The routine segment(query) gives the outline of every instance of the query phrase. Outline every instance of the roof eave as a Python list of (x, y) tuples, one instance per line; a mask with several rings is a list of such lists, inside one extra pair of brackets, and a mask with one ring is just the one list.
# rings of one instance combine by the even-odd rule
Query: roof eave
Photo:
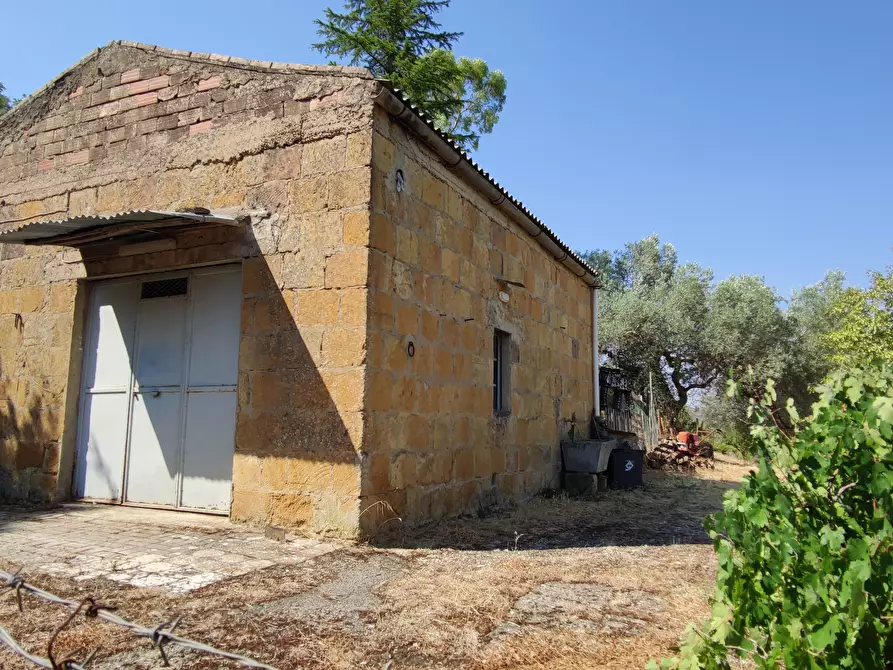
[(31, 245), (78, 246), (117, 239), (124, 240), (137, 233), (155, 233), (189, 227), (224, 225), (239, 226), (240, 217), (208, 212), (176, 212), (157, 210), (130, 210), (107, 215), (86, 215), (53, 220), (30, 221), (16, 227), (0, 232), (0, 243), (14, 243)]

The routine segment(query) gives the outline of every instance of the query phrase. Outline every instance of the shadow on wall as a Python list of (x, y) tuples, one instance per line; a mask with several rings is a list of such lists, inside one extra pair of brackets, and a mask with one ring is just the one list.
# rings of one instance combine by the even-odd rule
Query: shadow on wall
[[(294, 254), (273, 254), (268, 240), (258, 241), (251, 226), (235, 229), (224, 227), (184, 232), (173, 238), (174, 248), (142, 255), (121, 256), (122, 247), (96, 247), (84, 256), (89, 277), (128, 272), (148, 272), (186, 265), (195, 266), (243, 258), (239, 331), (234, 457), (221, 455), (226, 449), (220, 448), (214, 458), (231, 462), (233, 479), (232, 518), (293, 527), (309, 524), (315, 531), (352, 531), (356, 526), (359, 484), (355, 435), (341, 419), (353, 389), (362, 390), (362, 372), (327, 373), (327, 367), (343, 368), (342, 361), (325, 356), (326, 339), (336, 330), (329, 311), (339, 309), (343, 291), (314, 283)], [(211, 330), (198, 340), (193, 333), (193, 351), (201, 351), (218, 343), (222, 334)], [(167, 427), (161, 413), (149, 414), (148, 420), (157, 436)], [(183, 461), (176, 458), (177, 450), (168, 449), (168, 471), (175, 474)], [(216, 417), (226, 422), (226, 412), (219, 412)], [(215, 420), (213, 411), (207, 419)]]
[[(225, 305), (190, 320), (184, 295), (141, 300), (137, 281), (129, 298), (122, 298), (104, 314), (117, 323), (117, 354), (126, 374), (108, 377), (122, 388), (117, 402), (106, 406), (101, 421), (88, 421), (91, 447), (102, 442), (105, 449), (95, 461), (95, 473), (115, 499), (135, 487), (142, 491), (140, 503), (177, 504), (171, 493), (188, 482), (199, 488), (227, 487), (223, 506), (231, 504), (231, 517), (239, 520), (354, 534), (358, 525), (360, 410), (364, 348), (358, 360), (347, 361), (344, 352), (327, 351), (327, 339), (339, 340), (339, 310), (347, 290), (313, 285), (295, 254), (275, 254), (275, 229), (271, 235), (267, 220), (263, 239), (258, 240), (251, 225), (202, 229), (161, 236), (134, 244), (103, 244), (80, 249), (88, 279), (167, 272), (172, 268), (213, 266), (228, 262), (242, 263), (242, 276), (233, 301), (241, 306), (233, 318)], [(25, 478), (41, 477), (39, 490), (53, 489), (56, 477), (46, 471), (47, 460), (59, 461), (58, 442), (48, 445), (41, 440), (40, 405), (23, 410), (9, 399), (3, 422), (4, 445), (41, 445), (41, 449), (18, 449), (11, 462), (4, 447), (2, 492), (9, 499), (23, 500)], [(226, 274), (204, 274), (205, 305), (226, 300), (219, 288)], [(146, 463), (124, 475), (123, 462), (129, 415), (134, 417), (130, 431), (131, 461)], [(192, 351), (181, 361), (176, 354), (188, 328), (192, 330)], [(98, 349), (98, 340), (85, 338), (86, 371), (90, 388), (91, 349)], [(129, 388), (129, 370), (135, 367), (140, 394)], [(227, 352), (226, 320), (231, 317), (234, 343)], [(181, 421), (179, 397), (186, 387), (185, 421)], [(181, 366), (189, 370), (185, 388), (175, 373)], [(144, 412), (127, 411), (137, 401), (147, 404)], [(125, 335), (130, 330), (138, 333), (142, 340)], [(151, 342), (152, 353), (139, 343)], [(213, 388), (218, 398), (207, 402)], [(199, 275), (189, 275), (197, 287)], [(141, 365), (149, 357), (153, 366)]]
[[(50, 501), (55, 488), (59, 459), (58, 425), (58, 413), (47, 408), (42, 395), (32, 391), (31, 387), (39, 382), (26, 378), (4, 379), (0, 383), (0, 392), (4, 397), (0, 411), (0, 434), (2, 438), (2, 452), (0, 456), (0, 502), (13, 502), (46, 503)], [(24, 405), (14, 401), (18, 396), (24, 400)]]

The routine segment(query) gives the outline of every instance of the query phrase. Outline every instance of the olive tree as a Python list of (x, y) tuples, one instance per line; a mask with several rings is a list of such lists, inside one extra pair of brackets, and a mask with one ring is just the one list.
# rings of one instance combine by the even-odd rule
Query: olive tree
[(599, 269), (602, 280), (600, 307), (600, 345), (609, 362), (628, 371), (639, 389), (644, 390), (650, 374), (655, 383), (655, 397), (665, 415), (676, 425), (692, 398), (719, 388), (729, 373), (749, 371), (755, 380), (784, 377), (787, 364), (787, 352), (795, 334), (792, 322), (783, 313), (777, 293), (758, 276), (733, 276), (715, 283), (712, 271), (695, 263), (680, 263), (676, 249), (653, 235), (615, 252), (596, 251), (583, 254)]

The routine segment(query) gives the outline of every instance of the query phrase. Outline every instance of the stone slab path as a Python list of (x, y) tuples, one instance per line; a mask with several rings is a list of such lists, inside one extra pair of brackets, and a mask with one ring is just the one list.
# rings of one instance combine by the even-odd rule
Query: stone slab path
[(0, 509), (0, 559), (24, 567), (26, 573), (40, 572), (81, 581), (100, 577), (138, 587), (159, 587), (175, 593), (185, 593), (212, 583), (276, 565), (296, 564), (338, 549), (338, 545), (300, 538), (280, 542), (266, 538), (261, 532), (230, 523), (227, 518), (199, 514), (108, 505), (68, 504), (52, 510), (28, 510), (9, 507)]

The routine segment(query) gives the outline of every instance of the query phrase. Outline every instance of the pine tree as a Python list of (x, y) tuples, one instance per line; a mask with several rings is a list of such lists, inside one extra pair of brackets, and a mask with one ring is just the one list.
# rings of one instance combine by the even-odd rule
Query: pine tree
[(506, 79), (499, 70), (490, 70), (482, 59), (456, 58), (451, 49), (463, 33), (443, 31), (434, 16), (449, 5), (449, 0), (348, 0), (342, 14), (329, 8), (325, 10), (325, 19), (316, 21), (321, 41), (312, 46), (319, 51), (354, 66), (365, 66), (378, 78), (387, 79), (432, 118), (436, 126), (465, 149), (477, 148), (481, 134), (490, 133), (505, 102)]
[(0, 115), (6, 112), (12, 105), (12, 103), (8, 97), (4, 93), (5, 89), (4, 85), (0, 82)]

